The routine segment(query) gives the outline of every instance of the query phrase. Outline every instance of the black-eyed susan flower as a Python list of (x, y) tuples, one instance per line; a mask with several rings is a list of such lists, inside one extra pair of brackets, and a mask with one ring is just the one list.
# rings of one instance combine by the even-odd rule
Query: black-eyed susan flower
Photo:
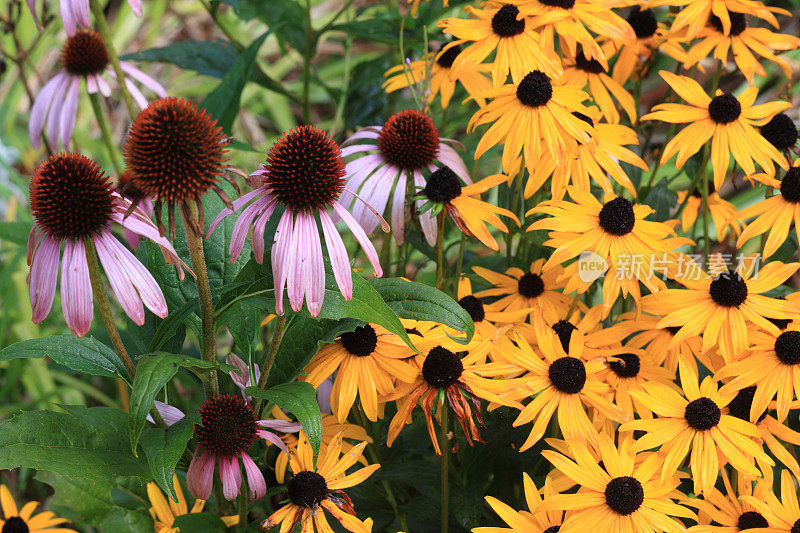
[[(593, 252), (608, 264), (609, 272), (603, 281), (604, 303), (609, 310), (621, 292), (625, 296), (631, 294), (637, 302), (641, 297), (639, 281), (648, 287), (651, 292), (659, 290), (665, 286), (663, 280), (649, 268), (654, 257), (660, 260), (672, 252), (674, 245), (667, 238), (676, 234), (667, 224), (644, 220), (654, 211), (648, 205), (635, 204), (621, 196), (606, 196), (606, 202), (601, 204), (591, 193), (571, 186), (566, 189), (572, 201), (554, 200), (542, 202), (527, 214), (540, 213), (551, 215), (533, 223), (527, 230), (549, 230), (549, 239), (544, 244), (555, 249), (543, 267), (545, 271), (555, 265), (577, 257), (586, 252)], [(575, 261), (564, 271), (572, 284), (564, 290), (569, 293), (576, 289), (581, 293), (585, 292), (592, 283), (580, 279), (577, 270), (579, 263)]]
[[(767, 233), (767, 237), (764, 243), (763, 254), (765, 259), (775, 253), (788, 237), (793, 222), (800, 221), (800, 159), (796, 159), (790, 169), (786, 172), (781, 181), (764, 174), (755, 175), (753, 178), (775, 189), (779, 190), (779, 194), (767, 197), (761, 201), (738, 211), (738, 218), (743, 220), (755, 217), (744, 229), (737, 242), (737, 247), (740, 247), (753, 237)], [(795, 232), (800, 232), (800, 227), (795, 223)]]
[(316, 388), (336, 371), (331, 397), (331, 407), (339, 422), (344, 423), (357, 397), (368, 419), (374, 422), (378, 417), (378, 397), (393, 393), (395, 379), (408, 383), (414, 382), (418, 370), (403, 360), (414, 355), (414, 351), (406, 345), (402, 339), (376, 324), (365, 324), (350, 332), (343, 333), (335, 342), (327, 344), (314, 356), (305, 369), (307, 375), (302, 378)]
[[(498, 251), (499, 245), (486, 226), (491, 225), (506, 234), (509, 228), (501, 221), (499, 214), (512, 220), (519, 225), (518, 217), (510, 211), (481, 200), (479, 195), (498, 185), (508, 181), (508, 177), (501, 174), (490, 176), (468, 186), (462, 186), (457, 174), (447, 167), (441, 167), (431, 174), (424, 188), (420, 191), (418, 203), (423, 202), (420, 207), (419, 220), (428, 244), (435, 245), (438, 225), (435, 214), (443, 209), (465, 235), (476, 238), (489, 248)], [(425, 209), (430, 207), (430, 213)]]
[(57, 517), (54, 512), (46, 511), (34, 514), (35, 509), (40, 504), (34, 501), (28, 502), (19, 509), (9, 489), (4, 485), (0, 485), (0, 506), (3, 515), (0, 521), (0, 530), (9, 533), (75, 533), (72, 528), (56, 527), (68, 523), (67, 519)]
[(479, 373), (492, 367), (477, 363), (477, 357), (469, 356), (462, 358), (451, 350), (441, 346), (435, 346), (427, 352), (413, 384), (400, 383), (395, 392), (385, 399), (397, 401), (397, 413), (391, 421), (386, 445), (391, 446), (404, 426), (408, 423), (414, 409), (419, 402), (426, 420), (427, 428), (437, 456), (450, 451), (440, 449), (433, 422), (435, 404), (436, 410), (449, 408), (453, 412), (461, 427), (467, 442), (471, 447), (474, 441), (482, 442), (474, 417), (482, 424), (481, 399), (505, 405), (519, 405), (516, 401), (505, 399), (515, 388), (508, 380), (483, 378)]
[(512, 334), (512, 338), (519, 349), (506, 355), (506, 360), (526, 370), (527, 374), (520, 378), (524, 386), (518, 389), (512, 397), (521, 400), (529, 397), (530, 399), (513, 423), (514, 428), (533, 421), (529, 436), (520, 448), (521, 452), (527, 450), (542, 438), (553, 416), (557, 416), (558, 425), (565, 440), (575, 439), (595, 443), (597, 439), (597, 432), (586, 411), (591, 407), (602, 415), (613, 420), (622, 421), (630, 417), (608, 400), (609, 386), (601, 380), (604, 363), (601, 359), (586, 360), (583, 353), (584, 345), (580, 331), (572, 330), (567, 351), (563, 350), (560, 340), (553, 330), (546, 335), (537, 336), (538, 344), (536, 350), (518, 333)]
[(452, 69), (459, 70), (464, 65), (481, 63), (494, 51), (491, 71), (494, 87), (504, 84), (510, 73), (514, 83), (518, 83), (532, 70), (539, 70), (552, 77), (559, 75), (562, 71), (561, 64), (553, 49), (541, 45), (539, 34), (528, 27), (530, 20), (522, 14), (516, 3), (504, 3), (484, 9), (475, 8), (469, 5), (465, 8), (473, 17), (468, 19), (452, 18), (441, 19), (438, 23), (443, 32), (454, 37), (454, 42), (448, 46), (466, 45), (453, 62)]
[(788, 470), (782, 470), (780, 481), (780, 501), (772, 490), (765, 489), (764, 493), (742, 496), (743, 501), (751, 506), (767, 520), (769, 526), (761, 530), (765, 533), (794, 533), (800, 529), (800, 506), (798, 502), (796, 483)]
[(750, 87), (738, 96), (718, 90), (712, 99), (698, 83), (689, 77), (679, 76), (666, 71), (660, 71), (661, 76), (688, 105), (669, 103), (656, 105), (642, 120), (658, 120), (671, 123), (690, 123), (665, 145), (661, 159), (662, 165), (677, 153), (676, 168), (682, 168), (687, 159), (700, 150), (711, 139), (710, 158), (713, 167), (714, 183), (717, 190), (721, 188), (728, 170), (731, 154), (747, 175), (755, 174), (755, 162), (768, 174), (774, 174), (773, 161), (784, 169), (788, 169), (788, 163), (778, 150), (763, 138), (754, 127), (767, 123), (775, 114), (791, 107), (789, 102), (776, 102), (754, 105), (758, 92), (757, 87)]
[[(188, 514), (201, 513), (205, 505), (205, 500), (197, 499), (190, 510), (179, 481), (177, 475), (173, 475), (173, 487), (178, 500), (174, 501), (164, 495), (155, 483), (151, 482), (147, 484), (147, 492), (151, 505), (149, 512), (153, 519), (156, 533), (179, 533), (179, 528), (173, 526), (175, 519), (179, 516)], [(220, 517), (228, 527), (238, 524), (239, 519), (238, 515)]]
[(542, 42), (554, 49), (556, 36), (562, 48), (568, 55), (575, 57), (580, 46), (584, 49), (587, 58), (598, 60), (606, 70), (608, 68), (607, 58), (591, 32), (601, 37), (611, 38), (618, 41), (632, 42), (635, 38), (634, 31), (625, 20), (612, 10), (629, 4), (623, 1), (609, 0), (599, 2), (588, 0), (523, 0), (519, 2), (521, 12), (531, 17), (531, 27), (541, 32)]
[(607, 121), (612, 124), (620, 123), (620, 114), (614, 101), (616, 100), (628, 116), (630, 122), (635, 123), (637, 118), (636, 103), (632, 95), (625, 90), (621, 83), (615, 80), (606, 73), (606, 68), (596, 59), (589, 59), (584, 54), (581, 47), (573, 59), (565, 59), (563, 79), (566, 84), (572, 85), (585, 89), (588, 85), (588, 91)]
[(623, 440), (618, 449), (608, 435), (602, 434), (598, 437), (599, 461), (592, 454), (583, 442), (570, 443), (573, 458), (548, 450), (541, 452), (559, 471), (581, 487), (576, 494), (559, 494), (546, 497), (543, 504), (544, 509), (565, 509), (567, 513), (562, 527), (562, 531), (596, 531), (600, 533), (638, 533), (648, 531), (679, 532), (686, 528), (674, 517), (694, 519), (695, 514), (675, 502), (683, 496), (677, 489), (680, 481), (675, 473), (659, 477), (658, 472), (662, 459), (657, 453), (646, 453), (641, 460), (629, 440)]
[(590, 111), (581, 103), (588, 99), (588, 95), (578, 87), (563, 84), (560, 80), (551, 78), (542, 71), (534, 70), (527, 73), (518, 83), (502, 85), (485, 95), (492, 100), (470, 119), (467, 129), (471, 131), (483, 124), (492, 123), (483, 135), (476, 148), (475, 157), (479, 158), (493, 146), (503, 144), (502, 168), (508, 173), (519, 167), (518, 158), (522, 154), (529, 172), (533, 171), (542, 152), (549, 152), (555, 160), (561, 162), (576, 150), (578, 141), (589, 142), (591, 125), (572, 114), (576, 112), (586, 115)]
[(767, 297), (762, 294), (784, 283), (800, 266), (796, 263), (770, 262), (755, 271), (750, 261), (741, 261), (735, 270), (730, 270), (713, 277), (703, 272), (689, 272), (676, 278), (686, 289), (667, 289), (643, 298), (643, 308), (646, 312), (664, 317), (657, 323), (660, 328), (679, 327), (670, 344), (674, 347), (684, 339), (698, 335), (702, 336), (702, 351), (706, 352), (717, 345), (726, 363), (736, 360), (748, 346), (749, 333), (747, 322), (775, 333), (777, 327), (766, 318), (790, 319), (797, 315), (798, 309), (794, 303)]
[(525, 196), (529, 197), (539, 190), (549, 177), (551, 181), (552, 200), (562, 199), (569, 184), (589, 193), (592, 181), (601, 186), (606, 195), (613, 195), (613, 187), (609, 177), (635, 197), (637, 191), (620, 164), (624, 162), (644, 170), (648, 169), (647, 164), (636, 154), (625, 146), (638, 144), (638, 134), (633, 130), (625, 126), (600, 122), (598, 114), (594, 113), (590, 116), (572, 113), (592, 127), (590, 134), (591, 139), (587, 142), (579, 142), (576, 150), (572, 155), (559, 163), (548, 153), (543, 153), (525, 183)]
[(345, 529), (354, 533), (370, 533), (372, 526), (371, 518), (361, 522), (357, 517), (352, 501), (343, 490), (361, 483), (379, 468), (378, 464), (366, 466), (348, 474), (345, 472), (359, 460), (367, 443), (361, 442), (342, 457), (342, 435), (338, 435), (328, 447), (321, 451), (315, 466), (311, 446), (306, 436), (305, 432), (301, 432), (296, 452), (290, 456), (289, 462), (293, 475), (287, 485), (287, 496), (289, 501), (261, 523), (261, 531), (266, 531), (280, 523), (282, 531), (289, 532), (298, 522), (306, 532), (332, 533), (333, 531), (328, 523), (325, 510), (337, 519)]
[(490, 64), (466, 64), (457, 69), (452, 68), (456, 57), (460, 54), (462, 49), (460, 45), (454, 45), (436, 52), (431, 52), (423, 59), (404, 64), (398, 65), (386, 71), (384, 75), (387, 79), (382, 86), (386, 92), (390, 93), (403, 88), (421, 84), (427, 88), (423, 97), (425, 105), (430, 105), (438, 94), (442, 109), (447, 108), (454, 93), (457, 83), (461, 84), (467, 92), (481, 107), (486, 102), (480, 95), (488, 91), (491, 87), (491, 80), (485, 75), (492, 69)]
[[(383, 126), (373, 126), (361, 129), (343, 142), (342, 157), (358, 154), (357, 158), (350, 160), (345, 167), (346, 187), (339, 202), (346, 206), (352, 205), (353, 216), (367, 233), (375, 231), (379, 220), (367, 209), (362, 209), (366, 202), (380, 213), (384, 213), (390, 207), (393, 236), (398, 243), (404, 242), (408, 182), (414, 186), (409, 189), (424, 187), (426, 182), (423, 172), (434, 172), (438, 167), (447, 166), (466, 184), (472, 183), (469, 171), (453, 146), (463, 148), (460, 144), (450, 139), (441, 138), (432, 118), (426, 113), (413, 109), (400, 111), (390, 116)], [(355, 193), (364, 201), (356, 200)]]
[(683, 66), (687, 68), (698, 63), (704, 59), (713, 51), (713, 57), (723, 62), (727, 61), (730, 51), (737, 66), (750, 85), (755, 85), (754, 75), (767, 76), (766, 70), (756, 55), (773, 62), (781, 68), (787, 77), (791, 77), (791, 66), (775, 52), (793, 50), (800, 46), (800, 38), (792, 35), (773, 32), (766, 28), (748, 26), (746, 15), (742, 13), (730, 12), (730, 28), (728, 34), (724, 30), (720, 18), (713, 14), (709, 19), (708, 24), (696, 37), (700, 40), (687, 51), (687, 58)]
[(722, 412), (734, 395), (723, 395), (718, 392), (716, 383), (711, 376), (706, 377), (698, 387), (698, 375), (685, 367), (680, 367), (682, 394), (661, 383), (649, 383), (646, 392), (633, 391), (632, 395), (656, 414), (657, 418), (631, 421), (620, 425), (620, 431), (640, 430), (647, 433), (636, 441), (633, 450), (641, 451), (660, 447), (661, 455), (658, 463), (663, 480), (673, 475), (688, 456), (695, 494), (704, 493), (712, 488), (717, 479), (721, 465), (720, 461), (728, 461), (737, 471), (750, 476), (759, 476), (760, 472), (753, 461), (758, 460), (760, 464), (775, 465), (763, 451), (760, 444), (753, 439), (759, 437), (756, 425)]
[(546, 480), (543, 489), (543, 495), (539, 495), (539, 491), (527, 473), (523, 473), (523, 484), (526, 503), (528, 510), (517, 511), (508, 505), (491, 496), (486, 496), (485, 500), (489, 505), (503, 520), (510, 527), (479, 527), (471, 529), (472, 533), (540, 532), (545, 533), (555, 533), (559, 531), (563, 521), (563, 511), (552, 509), (546, 509), (542, 507), (543, 498), (546, 499), (556, 494), (549, 480)]
[(561, 293), (564, 283), (557, 281), (563, 270), (558, 266), (543, 273), (544, 259), (538, 259), (532, 263), (527, 273), (518, 267), (510, 267), (503, 273), (496, 272), (480, 266), (473, 267), (474, 273), (494, 285), (493, 287), (474, 293), (478, 298), (499, 298), (485, 306), (498, 313), (504, 312), (511, 313), (528, 309), (533, 324), (537, 316), (543, 316), (548, 323), (554, 323), (566, 313), (572, 302), (572, 298)]
[(789, 150), (792, 149), (797, 153), (796, 145), (798, 138), (798, 131), (792, 119), (784, 113), (777, 113), (765, 124), (760, 129), (761, 135), (777, 149), (786, 155), (788, 160), (790, 159)]
[[(616, 55), (616, 59), (612, 72), (612, 77), (617, 83), (622, 84), (632, 79), (639, 79), (640, 75), (644, 75), (643, 67), (650, 62), (653, 55), (658, 51), (660, 46), (667, 45), (670, 37), (667, 25), (658, 22), (655, 10), (636, 5), (632, 7), (627, 17), (627, 21), (634, 31), (636, 38), (633, 42), (608, 40), (609, 50), (605, 50), (605, 42), (603, 48), (607, 56)], [(667, 47), (664, 51), (670, 55)]]
[(685, 36), (689, 39), (693, 39), (699, 35), (706, 23), (712, 15), (718, 16), (724, 33), (729, 35), (732, 27), (731, 12), (748, 14), (765, 20), (777, 28), (778, 24), (775, 14), (790, 15), (790, 12), (784, 9), (768, 6), (757, 0), (649, 0), (648, 7), (671, 6), (680, 6), (681, 8), (673, 20), (670, 31), (676, 33), (685, 28)]
[[(724, 242), (729, 232), (738, 237), (742, 231), (742, 224), (737, 220), (739, 213), (734, 205), (724, 199), (715, 191), (713, 182), (708, 183), (709, 191), (707, 202), (708, 210), (715, 229), (718, 242)], [(681, 227), (684, 232), (689, 232), (696, 222), (703, 206), (701, 189), (696, 187), (691, 190), (678, 191), (678, 205), (685, 203), (681, 216)]]
[(626, 346), (607, 350), (605, 357), (607, 370), (604, 374), (604, 380), (610, 386), (612, 402), (631, 417), (635, 414), (640, 418), (652, 418), (652, 411), (633, 395), (633, 391), (646, 392), (650, 383), (657, 382), (669, 387), (678, 389), (673, 382), (675, 374), (657, 363), (646, 351)]
[(726, 394), (755, 384), (756, 390), (750, 412), (750, 420), (755, 421), (766, 411), (768, 406), (773, 399), (777, 400), (777, 413), (779, 422), (783, 422), (788, 415), (793, 399), (800, 399), (800, 327), (791, 324), (781, 331), (770, 331), (754, 329), (749, 333), (749, 340), (752, 345), (739, 360), (731, 362), (717, 373), (718, 379), (732, 379), (721, 390)]
[(741, 531), (769, 527), (767, 519), (757, 511), (748, 503), (742, 501), (742, 497), (755, 495), (760, 498), (764, 498), (765, 483), (737, 473), (735, 490), (732, 485), (726, 470), (722, 469), (720, 473), (724, 483), (725, 493), (713, 487), (704, 494), (702, 498), (686, 498), (683, 502), (687, 505), (698, 509), (698, 524), (690, 529), (694, 533), (737, 533)]

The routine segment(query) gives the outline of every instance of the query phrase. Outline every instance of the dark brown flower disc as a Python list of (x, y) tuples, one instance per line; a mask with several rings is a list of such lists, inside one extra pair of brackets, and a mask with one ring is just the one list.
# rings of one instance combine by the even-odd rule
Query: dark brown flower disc
[(106, 48), (99, 33), (90, 29), (81, 29), (67, 39), (61, 50), (61, 63), (64, 70), (71, 74), (85, 76), (102, 73), (110, 63)]

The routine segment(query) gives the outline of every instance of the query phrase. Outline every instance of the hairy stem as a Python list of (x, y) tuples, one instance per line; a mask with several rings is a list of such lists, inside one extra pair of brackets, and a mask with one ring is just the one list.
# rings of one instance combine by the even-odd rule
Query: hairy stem
[(118, 176), (123, 172), (120, 162), (119, 152), (113, 139), (108, 120), (102, 108), (98, 93), (89, 94), (91, 104), (102, 133), (103, 140), (109, 153), (109, 157)]
[(449, 472), (448, 472), (450, 448), (447, 436), (448, 432), (448, 409), (443, 400), (439, 407), (441, 412), (441, 420), (439, 440), (439, 445), (441, 453), (441, 533), (447, 533), (449, 524)]

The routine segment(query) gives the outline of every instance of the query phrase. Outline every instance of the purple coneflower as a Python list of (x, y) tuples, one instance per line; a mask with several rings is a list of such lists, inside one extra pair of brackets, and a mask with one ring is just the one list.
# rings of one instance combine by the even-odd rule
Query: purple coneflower
[[(451, 145), (463, 148), (458, 142), (450, 139), (440, 138), (438, 130), (429, 115), (416, 110), (404, 110), (392, 115), (383, 126), (367, 127), (354, 134), (343, 143), (342, 157), (358, 153), (362, 155), (346, 164), (347, 190), (343, 193), (339, 203), (348, 207), (354, 196), (347, 191), (358, 193), (365, 203), (384, 214), (391, 194), (391, 222), (395, 239), (399, 243), (404, 243), (406, 194), (407, 180), (413, 177), (413, 188), (420, 189), (427, 185), (422, 171), (434, 172), (441, 166), (448, 166), (468, 185), (472, 183), (469, 172), (461, 158)], [(369, 235), (375, 228), (378, 222), (359, 203), (352, 207), (354, 217)], [(422, 229), (429, 242), (436, 243), (436, 221), (428, 212), (418, 215)], [(425, 201), (417, 201), (417, 208), (422, 205)]]
[(352, 298), (352, 273), (346, 248), (327, 210), (332, 207), (335, 214), (345, 222), (365, 252), (377, 277), (383, 275), (377, 253), (364, 231), (350, 212), (338, 201), (344, 187), (344, 162), (339, 148), (329, 135), (313, 126), (298, 126), (277, 140), (268, 154), (266, 163), (253, 173), (251, 182), (260, 186), (233, 202), (233, 209), (224, 209), (211, 225), (208, 234), (212, 233), (221, 220), (254, 199), (242, 212), (235, 224), (230, 245), (231, 260), (236, 261), (243, 247), (249, 228), (253, 224), (253, 249), (257, 262), (262, 263), (265, 248), (264, 237), (266, 224), (278, 205), (286, 206), (279, 222), (271, 255), (277, 314), (283, 314), (283, 296), (285, 287), (293, 311), (302, 309), (304, 297), (312, 317), (319, 314), (324, 299), (325, 273), (320, 236), (317, 227), (315, 214), (319, 217), (334, 276), (341, 292), (347, 300)]
[[(117, 186), (117, 191), (120, 195), (129, 200), (140, 208), (147, 218), (152, 220), (153, 210), (153, 200), (137, 187), (133, 181), (131, 173), (126, 171), (119, 176)], [(131, 249), (136, 250), (141, 240), (141, 236), (125, 228), (124, 232), (125, 238)]]
[[(80, 81), (85, 78), (87, 91), (91, 94), (100, 93), (106, 97), (111, 96), (111, 89), (104, 76), (117, 77), (109, 65), (109, 59), (106, 48), (100, 35), (91, 29), (78, 31), (67, 39), (61, 51), (61, 65), (63, 70), (58, 73), (44, 85), (34, 101), (29, 120), (29, 136), (32, 144), (37, 150), (40, 146), (40, 134), (46, 126), (47, 136), (54, 146), (68, 147), (74, 126), (79, 96)], [(166, 92), (162, 86), (152, 78), (127, 62), (121, 61), (119, 66), (127, 76), (124, 81), (132, 97), (142, 109), (147, 108), (148, 102), (133, 80), (138, 82), (159, 96), (166, 97)]]
[[(40, 323), (49, 313), (53, 303), (60, 262), (61, 266), (61, 302), (66, 323), (76, 336), (81, 337), (88, 332), (93, 316), (93, 299), (85, 243), (88, 239), (93, 243), (112, 290), (127, 315), (138, 325), (142, 325), (145, 319), (143, 304), (159, 317), (167, 317), (168, 308), (160, 287), (144, 265), (114, 237), (110, 229), (113, 222), (159, 245), (167, 258), (175, 264), (182, 280), (183, 276), (182, 262), (170, 243), (159, 235), (158, 229), (139, 208), (131, 209), (131, 203), (114, 191), (101, 169), (85, 156), (71, 153), (59, 153), (43, 162), (34, 173), (30, 188), (31, 205), (35, 221), (28, 242), (29, 286), (34, 323)], [(60, 253), (62, 241), (64, 245), (63, 258)]]
[(199, 408), (201, 423), (195, 425), (194, 435), (198, 444), (187, 472), (187, 484), (190, 491), (196, 498), (207, 500), (211, 493), (215, 466), (218, 462), (223, 489), (223, 496), (228, 500), (233, 500), (240, 493), (242, 481), (239, 460), (243, 463), (248, 483), (248, 494), (251, 499), (261, 499), (266, 493), (266, 482), (259, 468), (248, 454), (248, 450), (258, 436), (276, 445), (283, 451), (288, 453), (286, 446), (277, 434), (262, 428), (274, 430), (282, 433), (298, 431), (303, 427), (299, 424), (280, 420), (257, 420), (256, 414), (248, 400), (237, 396), (227, 394), (207, 399)]
[[(60, 10), (62, 19), (62, 23), (68, 35), (74, 35), (78, 27), (90, 27), (90, 5), (89, 0), (60, 0)], [(33, 16), (37, 26), (41, 29), (41, 24), (36, 11), (36, 0), (27, 0), (27, 4), (30, 11)], [(136, 16), (142, 16), (142, 7), (141, 0), (128, 0), (128, 3)]]

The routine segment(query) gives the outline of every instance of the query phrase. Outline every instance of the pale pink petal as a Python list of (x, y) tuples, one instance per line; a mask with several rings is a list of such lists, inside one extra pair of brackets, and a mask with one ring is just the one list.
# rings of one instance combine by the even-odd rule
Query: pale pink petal
[(59, 134), (61, 129), (60, 124), (64, 102), (65, 94), (71, 81), (71, 77), (65, 77), (63, 81), (55, 90), (53, 94), (53, 100), (48, 113), (46, 121), (47, 137), (54, 146), (61, 146), (68, 148), (64, 143), (60, 142)]
[(139, 107), (142, 110), (146, 109), (149, 105), (147, 100), (141, 91), (131, 80), (125, 79), (125, 83), (128, 90), (132, 97)]
[(401, 245), (404, 241), (405, 213), (406, 183), (406, 172), (401, 170), (393, 195), (391, 218), (393, 234), (396, 242)]
[(111, 96), (111, 91), (110, 87), (106, 81), (101, 74), (97, 74), (95, 77), (99, 90), (102, 95), (107, 98)]
[(151, 77), (129, 63), (121, 60), (120, 65), (121, 70), (162, 98), (167, 97), (167, 94), (163, 86), (156, 81)]
[(29, 291), (32, 310), (32, 321), (38, 325), (48, 315), (53, 304), (59, 269), (59, 260), (60, 242), (53, 239), (42, 231), (41, 236), (41, 242), (35, 250), (33, 255), (29, 279)]
[[(379, 225), (380, 220), (375, 215), (366, 205), (372, 206), (379, 213), (385, 213), (389, 197), (392, 191), (393, 186), (397, 180), (399, 169), (390, 165), (383, 167), (384, 172), (379, 181), (375, 181), (375, 190), (369, 199), (362, 197), (362, 201), (357, 201), (354, 205), (352, 211), (353, 216), (357, 219), (368, 235)], [(359, 216), (355, 215), (358, 208)]]
[(341, 149), (341, 153), (342, 157), (346, 157), (355, 153), (373, 150), (376, 150), (378, 147), (372, 144), (355, 144), (353, 145), (347, 146)]
[(130, 216), (124, 218), (124, 213), (118, 212), (112, 214), (112, 219), (127, 229), (156, 243), (169, 258), (175, 266), (178, 271), (179, 280), (184, 278), (184, 269), (191, 271), (191, 270), (178, 255), (171, 243), (164, 237), (161, 236), (156, 226), (138, 207)]
[(345, 222), (364, 251), (374, 270), (375, 276), (381, 277), (383, 272), (379, 260), (378, 255), (373, 245), (361, 227), (347, 210), (337, 202), (333, 202), (333, 207), (340, 217)]
[[(379, 154), (371, 154), (359, 158), (347, 164), (345, 169), (346, 175), (346, 188), (356, 193), (367, 178), (385, 163), (383, 157)], [(354, 197), (348, 190), (343, 191), (338, 200), (341, 204), (349, 207)]]
[(97, 79), (97, 75), (91, 74), (86, 77), (87, 89), (88, 94), (96, 94), (99, 90)]
[(64, 104), (60, 119), (60, 137), (63, 145), (68, 146), (71, 139), (76, 116), (78, 101), (80, 83), (80, 79), (76, 77), (72, 79), (66, 92)]
[(42, 28), (40, 20), (36, 11), (36, 0), (27, 0), (27, 5), (34, 19), (37, 29), (41, 30)]
[(236, 367), (238, 371), (234, 371), (229, 374), (233, 382), (240, 388), (243, 395), (244, 395), (244, 389), (251, 384), (249, 369), (247, 365), (241, 358), (236, 355), (231, 353), (226, 356), (226, 363)]
[(195, 451), (187, 472), (186, 481), (190, 492), (196, 498), (207, 500), (211, 495), (215, 462), (214, 458), (206, 450), (199, 454), (200, 448), (198, 447)]
[(113, 249), (108, 241), (116, 239), (106, 230), (95, 240), (97, 253), (113, 292), (124, 311), (130, 317), (132, 321), (138, 325), (144, 324), (145, 316), (142, 301), (129, 276), (125, 273), (123, 265), (118, 262)]
[(34, 252), (40, 241), (40, 237), (44, 233), (40, 233), (37, 224), (34, 224), (31, 228), (27, 242), (26, 264), (29, 266), (31, 265)]
[(72, 10), (76, 24), (82, 27), (91, 27), (90, 17), (89, 0), (72, 0)]
[(266, 440), (274, 444), (287, 454), (289, 453), (283, 441), (276, 435), (268, 431), (262, 430), (257, 430), (256, 434)]
[(257, 500), (264, 497), (267, 489), (264, 477), (260, 470), (247, 453), (242, 453), (241, 456), (248, 482), (248, 495), (250, 499)]
[[(343, 146), (351, 143), (356, 140), (361, 139), (377, 139), (379, 136), (379, 132), (366, 128), (359, 131), (352, 135), (346, 140), (342, 144)], [(375, 127), (375, 129), (380, 130), (380, 127)]]
[(69, 77), (65, 72), (60, 72), (48, 81), (42, 88), (37, 95), (31, 110), (28, 128), (29, 138), (34, 148), (39, 149), (41, 146), (41, 135), (45, 122), (45, 118), (53, 100), (53, 96), (56, 89)]
[(222, 482), (223, 494), (226, 500), (231, 501), (235, 499), (239, 493), (241, 485), (241, 478), (239, 470), (238, 458), (234, 457), (231, 458), (219, 457), (220, 473), (220, 477)]
[(462, 159), (453, 148), (440, 142), (439, 149), (439, 153), (436, 159), (443, 163), (452, 170), (467, 184), (472, 184), (472, 182), (469, 171)]
[(128, 3), (136, 16), (141, 17), (142, 15), (142, 5), (140, 0), (128, 0)]
[(295, 222), (295, 226), (290, 245), (291, 254), (288, 265), (287, 291), (292, 309), (296, 312), (302, 308), (304, 297), (308, 288), (309, 272), (311, 258), (310, 243), (306, 226), (306, 216), (302, 213), (298, 213)]
[(306, 242), (309, 247), (309, 257), (308, 278), (306, 290), (306, 300), (310, 315), (316, 317), (319, 313), (323, 303), (325, 291), (325, 270), (319, 233), (317, 227), (315, 219), (312, 214), (306, 214)]
[[(243, 248), (252, 223), (254, 219), (264, 207), (264, 202), (257, 200), (245, 208), (235, 222), (231, 237), (229, 249), (231, 262), (236, 262)], [(269, 199), (261, 199), (267, 201)]]
[(331, 394), (333, 386), (333, 376), (328, 376), (316, 389), (316, 396), (320, 411), (324, 414), (332, 414), (331, 403)]
[(253, 236), (252, 247), (256, 260), (260, 265), (263, 261), (263, 257), (265, 250), (264, 236), (267, 222), (268, 222), (277, 205), (277, 200), (273, 198), (269, 200), (263, 212), (260, 214), (255, 222), (253, 229)]
[[(436, 218), (431, 216), (431, 211), (426, 211), (424, 212), (419, 212), (418, 217), (422, 231), (429, 245), (435, 246), (437, 237), (437, 222)], [(425, 179), (419, 171), (414, 171), (414, 177), (415, 187), (420, 188), (425, 186)], [(426, 201), (424, 200), (417, 200), (416, 205), (418, 211)]]
[(346, 248), (341, 237), (332, 221), (326, 211), (320, 209), (319, 213), (324, 237), (334, 276), (337, 282), (339, 288), (346, 300), (352, 299), (352, 271), (349, 261)]
[(302, 425), (299, 423), (276, 419), (269, 419), (267, 420), (261, 420), (257, 421), (257, 424), (266, 428), (285, 433), (296, 433), (302, 429)]
[(212, 222), (206, 235), (208, 237), (213, 233), (218, 225), (223, 219), (239, 209), (246, 204), (252, 199), (258, 196), (264, 192), (263, 189), (256, 189), (232, 201), (233, 209), (225, 207)]
[(280, 220), (274, 237), (275, 243), (272, 249), (271, 258), (274, 281), (276, 309), (276, 314), (283, 315), (283, 301), (284, 289), (287, 281), (289, 268), (293, 255), (290, 249), (293, 239), (293, 214), (290, 209), (286, 209), (283, 214)]
[[(154, 406), (164, 421), (168, 426), (172, 426), (180, 420), (184, 418), (184, 413), (177, 408), (173, 406), (157, 400), (154, 400)], [(148, 420), (153, 421), (148, 414)]]
[(78, 337), (83, 337), (90, 329), (93, 316), (93, 296), (88, 269), (85, 248), (82, 240), (72, 241), (68, 239), (65, 243), (61, 274), (61, 290), (62, 310), (67, 324), (71, 331)]
[(62, 23), (67, 34), (69, 36), (73, 35), (76, 31), (77, 27), (76, 22), (73, 15), (72, 0), (60, 0), (60, 10), (62, 18)]

